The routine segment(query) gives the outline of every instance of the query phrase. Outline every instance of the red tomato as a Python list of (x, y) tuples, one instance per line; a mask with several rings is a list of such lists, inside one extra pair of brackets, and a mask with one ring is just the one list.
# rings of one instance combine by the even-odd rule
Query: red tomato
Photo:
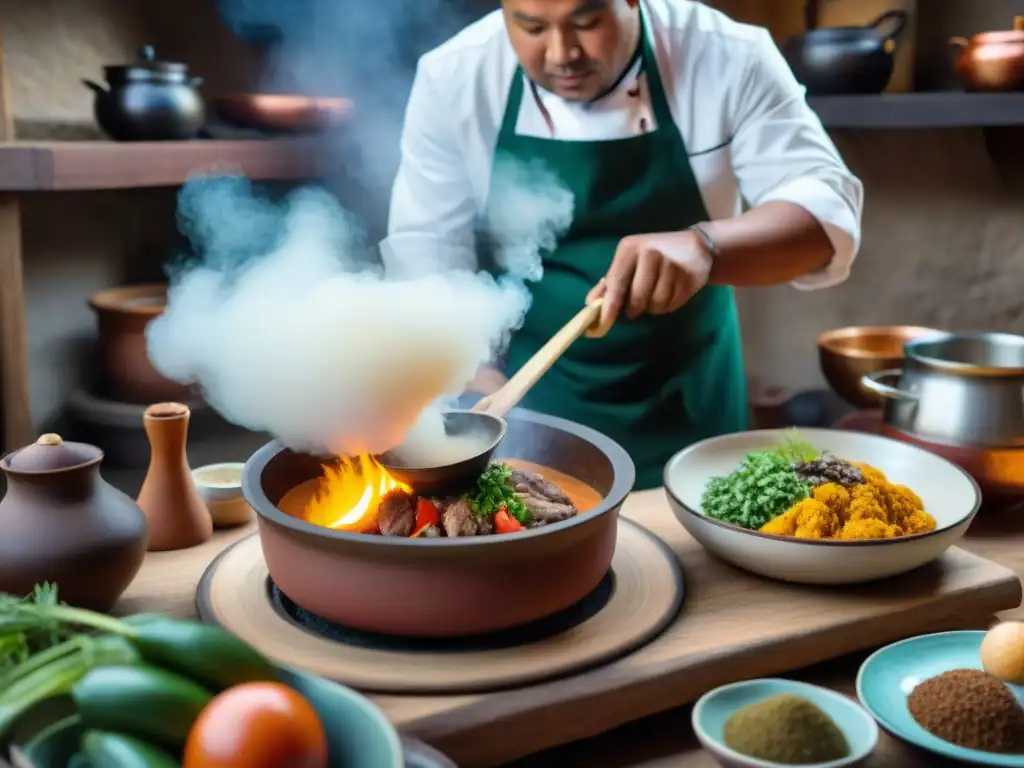
[(427, 525), (439, 525), (439, 513), (437, 508), (431, 500), (419, 496), (417, 504), (415, 525), (415, 529), (419, 531)]
[(278, 683), (255, 682), (242, 684), (229, 689), (216, 696), (199, 715), (191, 729), (186, 742), (182, 764), (183, 768), (328, 768), (326, 733), (316, 711), (308, 701), (292, 688)]
[(517, 532), (523, 530), (524, 526), (508, 512), (507, 508), (502, 506), (495, 515), (494, 523), (496, 532), (500, 534)]

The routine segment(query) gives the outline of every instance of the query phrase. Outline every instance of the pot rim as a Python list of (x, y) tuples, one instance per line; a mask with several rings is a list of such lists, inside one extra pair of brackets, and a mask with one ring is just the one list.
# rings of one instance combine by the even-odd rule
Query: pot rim
[(869, 350), (845, 348), (842, 343), (848, 340), (868, 336), (889, 336), (903, 339), (905, 344), (924, 338), (945, 333), (938, 329), (922, 326), (899, 324), (890, 325), (848, 326), (821, 332), (817, 338), (818, 347), (839, 357), (868, 359), (883, 357), (895, 357), (891, 355), (884, 355)]
[(1024, 348), (1024, 336), (1006, 333), (981, 331), (961, 332), (950, 332), (942, 331), (937, 334), (911, 341), (904, 345), (905, 358), (921, 364), (933, 371), (955, 374), (968, 374), (976, 376), (1005, 377), (1024, 376), (1024, 366), (1010, 367), (985, 366), (974, 363), (965, 363), (950, 361), (915, 353), (915, 348), (924, 344), (956, 339), (1000, 341), (1008, 342), (1012, 340), (1016, 345)]
[(163, 313), (166, 308), (166, 304), (154, 305), (135, 305), (128, 303), (134, 300), (159, 296), (166, 299), (169, 286), (163, 283), (146, 283), (105, 289), (94, 293), (89, 300), (89, 306), (95, 311), (127, 315), (155, 317)]
[(631, 491), (635, 481), (635, 468), (628, 452), (612, 439), (593, 429), (565, 419), (522, 409), (513, 409), (505, 419), (529, 422), (559, 429), (591, 443), (604, 452), (612, 464), (615, 476), (611, 489), (597, 506), (568, 520), (519, 532), (513, 536), (491, 536), (443, 537), (431, 539), (381, 536), (342, 531), (312, 524), (281, 511), (264, 493), (261, 482), (262, 473), (272, 459), (287, 449), (280, 440), (273, 440), (255, 452), (245, 464), (242, 475), (243, 496), (259, 517), (271, 524), (298, 534), (374, 547), (423, 550), (430, 549), (446, 550), (505, 546), (529, 539), (552, 535), (576, 526), (584, 525), (620, 507)]

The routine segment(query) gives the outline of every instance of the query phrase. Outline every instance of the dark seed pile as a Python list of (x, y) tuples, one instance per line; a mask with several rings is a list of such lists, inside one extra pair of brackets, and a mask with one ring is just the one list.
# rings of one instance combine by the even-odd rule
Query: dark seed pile
[(1024, 752), (1024, 710), (1006, 684), (998, 678), (979, 670), (960, 669), (948, 672), (920, 683), (908, 697), (908, 706), (911, 714), (921, 726), (937, 737), (962, 747), (989, 752), (1004, 753)]
[(816, 486), (828, 483), (835, 483), (848, 488), (866, 482), (860, 469), (830, 454), (824, 454), (818, 459), (798, 463), (793, 470), (809, 485)]

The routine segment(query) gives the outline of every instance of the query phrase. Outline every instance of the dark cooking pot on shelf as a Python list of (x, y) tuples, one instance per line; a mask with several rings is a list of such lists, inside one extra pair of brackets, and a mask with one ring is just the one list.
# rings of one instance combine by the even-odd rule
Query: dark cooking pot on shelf
[(495, 454), (498, 458), (519, 458), (560, 472), (598, 492), (602, 500), (568, 520), (506, 536), (472, 536), (455, 538), (393, 537), (348, 532), (316, 525), (284, 511), (295, 497), (309, 498), (323, 472), (322, 459), (286, 449), (274, 441), (255, 453), (244, 466), (242, 482), (244, 497), (257, 513), (261, 546), (270, 577), (284, 594), (307, 610), (333, 622), (360, 630), (407, 637), (457, 637), (513, 628), (553, 615), (581, 601), (598, 586), (610, 568), (616, 542), (619, 511), (634, 483), (635, 468), (626, 450), (600, 433), (566, 420), (515, 408), (507, 417), (508, 429)]
[(884, 400), (883, 433), (917, 444), (958, 464), (975, 477), (989, 502), (999, 503), (1024, 497), (1024, 337), (1008, 334), (979, 332), (971, 333), (940, 333), (906, 343), (903, 367), (865, 374), (862, 385)]
[(886, 88), (893, 74), (894, 56), (900, 38), (907, 27), (910, 15), (900, 10), (892, 10), (881, 15), (869, 25), (810, 29), (805, 33), (791, 38), (784, 44), (782, 51), (797, 80), (805, 86), (809, 95), (833, 95), (878, 94)]
[(203, 79), (189, 76), (187, 64), (157, 61), (152, 47), (146, 46), (140, 50), (140, 61), (133, 65), (104, 66), (106, 86), (84, 78), (83, 83), (95, 93), (94, 112), (98, 125), (112, 138), (119, 141), (187, 140), (195, 138), (205, 123), (205, 105), (197, 89)]

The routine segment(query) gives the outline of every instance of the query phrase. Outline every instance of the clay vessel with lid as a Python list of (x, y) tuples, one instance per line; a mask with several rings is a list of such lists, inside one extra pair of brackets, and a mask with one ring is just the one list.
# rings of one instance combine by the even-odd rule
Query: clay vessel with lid
[(58, 584), (58, 598), (71, 605), (98, 611), (109, 611), (140, 569), (147, 549), (147, 522), (135, 501), (102, 479), (99, 470), (104, 454), (99, 448), (88, 444), (63, 441), (58, 434), (45, 434), (34, 444), (18, 450), (0, 460), (0, 467), (7, 476), (8, 491), (0, 503), (0, 591), (18, 595), (29, 595), (36, 584), (48, 581)]
[(190, 412), (186, 405), (178, 403), (158, 403), (147, 408), (143, 415), (144, 427), (151, 446), (150, 464), (137, 501), (148, 519), (150, 528), (149, 547), (151, 551), (176, 550), (198, 545), (211, 537), (213, 529), (211, 516), (194, 482), (187, 458), (186, 449)]

